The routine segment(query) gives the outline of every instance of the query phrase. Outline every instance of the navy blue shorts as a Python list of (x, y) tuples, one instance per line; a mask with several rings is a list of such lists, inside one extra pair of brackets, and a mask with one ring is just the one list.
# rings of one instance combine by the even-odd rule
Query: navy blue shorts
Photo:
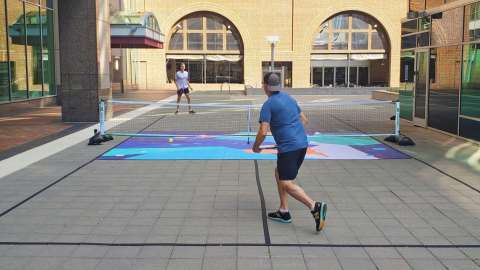
[(190, 92), (188, 88), (182, 88), (178, 90), (177, 91), (177, 95), (187, 94), (191, 93)]
[(288, 181), (291, 180), (295, 180), (298, 174), (298, 172), (304, 160), (307, 150), (307, 148), (297, 150), (283, 153), (278, 153), (277, 158), (277, 168), (280, 180)]

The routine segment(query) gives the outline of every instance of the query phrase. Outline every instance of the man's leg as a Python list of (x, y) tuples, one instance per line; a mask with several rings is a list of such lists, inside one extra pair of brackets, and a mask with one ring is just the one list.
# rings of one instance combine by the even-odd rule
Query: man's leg
[(175, 113), (178, 113), (179, 111), (179, 105), (181, 100), (182, 94), (181, 90), (178, 90), (177, 93), (177, 107)]
[(297, 200), (301, 202), (311, 210), (313, 210), (315, 205), (315, 201), (308, 196), (305, 191), (292, 180), (280, 180), (278, 181), (279, 189), (280, 189), (284, 191)]
[(301, 150), (279, 154), (277, 162), (278, 174), (278, 183), (277, 181), (279, 191), (284, 191), (297, 200), (303, 203), (310, 211), (315, 221), (315, 226), (317, 231), (321, 231), (325, 224), (325, 222), (327, 207), (326, 203), (314, 201), (310, 196), (308, 196), (304, 190), (294, 182), (306, 154), (306, 148)]
[(191, 105), (191, 100), (190, 95), (189, 93), (185, 93), (186, 98), (189, 105), (189, 111), (190, 113), (194, 113), (194, 111), (192, 109), (190, 103)]
[(280, 181), (278, 173), (278, 169), (276, 167), (275, 171), (275, 175), (277, 186), (278, 191), (280, 200), (280, 210), (288, 210), (288, 194), (283, 186)]

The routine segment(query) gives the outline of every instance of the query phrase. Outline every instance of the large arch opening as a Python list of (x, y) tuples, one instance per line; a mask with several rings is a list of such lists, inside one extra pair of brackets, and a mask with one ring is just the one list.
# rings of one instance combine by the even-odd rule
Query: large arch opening
[(383, 87), (389, 85), (390, 61), (390, 44), (388, 35), (385, 29), (380, 22), (368, 14), (356, 11), (347, 11), (334, 15), (321, 24), (313, 39), (311, 55), (311, 82), (312, 86), (321, 87)]
[(185, 63), (189, 74), (191, 83), (201, 83), (205, 84), (214, 83), (236, 83), (240, 84), (244, 83), (244, 65), (243, 59), (244, 51), (243, 42), (240, 34), (235, 25), (226, 18), (216, 13), (210, 12), (195, 12), (184, 17), (175, 23), (170, 30), (168, 41), (166, 58), (167, 82), (172, 83), (174, 79), (176, 70), (178, 70), (181, 63)]

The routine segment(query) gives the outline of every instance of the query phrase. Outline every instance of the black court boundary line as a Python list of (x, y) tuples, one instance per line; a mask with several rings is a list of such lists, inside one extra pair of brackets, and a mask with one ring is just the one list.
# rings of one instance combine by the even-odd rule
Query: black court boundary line
[(439, 245), (431, 244), (433, 245), (411, 244), (313, 244), (291, 243), (280, 243), (276, 244), (272, 243), (268, 244), (260, 243), (187, 243), (118, 243), (96, 242), (0, 242), (0, 246), (80, 246), (98, 246), (121, 247), (152, 247), (171, 246), (175, 247), (179, 246), (184, 247), (308, 247), (341, 248), (437, 248), (441, 249), (464, 248), (480, 248), (480, 244)]
[(53, 186), (59, 183), (78, 171), (92, 163), (104, 154), (112, 149), (122, 142), (119, 142), (100, 154), (95, 156), (94, 158), (81, 165), (70, 172), (51, 183), (45, 187), (34, 193), (28, 197), (1, 213), (0, 214), (0, 218), (1, 218), (22, 205), (37, 196)]
[(257, 186), (259, 194), (261, 206), (261, 212), (263, 227), (265, 243), (265, 245), (271, 245), (271, 240), (269, 232), (268, 223), (267, 219), (266, 206), (263, 191), (260, 180), (258, 164), (258, 160), (254, 160), (255, 173)]
[[(122, 140), (121, 142), (115, 143), (110, 147), (106, 150), (97, 155), (92, 159), (89, 160), (85, 163), (51, 183), (50, 184), (34, 193), (25, 199), (16, 204), (4, 211), (0, 213), (0, 218), (1, 218), (22, 205), (45, 191), (55, 185), (59, 183), (78, 171), (92, 163), (98, 159), (107, 152), (111, 150), (125, 141), (126, 140)], [(150, 124), (146, 127), (144, 129), (140, 130), (140, 132), (148, 128), (159, 121), (165, 117), (162, 117)], [(79, 143), (85, 143), (85, 141), (83, 141)], [(95, 147), (93, 146), (86, 146), (89, 147)]]

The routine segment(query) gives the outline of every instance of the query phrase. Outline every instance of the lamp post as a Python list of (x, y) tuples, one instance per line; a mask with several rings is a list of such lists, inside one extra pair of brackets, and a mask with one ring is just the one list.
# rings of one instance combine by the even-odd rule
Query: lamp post
[(279, 42), (279, 36), (267, 36), (266, 38), (269, 43), (270, 43), (271, 47), (271, 59), (270, 72), (273, 72), (274, 70), (274, 62), (275, 48), (275, 44)]

